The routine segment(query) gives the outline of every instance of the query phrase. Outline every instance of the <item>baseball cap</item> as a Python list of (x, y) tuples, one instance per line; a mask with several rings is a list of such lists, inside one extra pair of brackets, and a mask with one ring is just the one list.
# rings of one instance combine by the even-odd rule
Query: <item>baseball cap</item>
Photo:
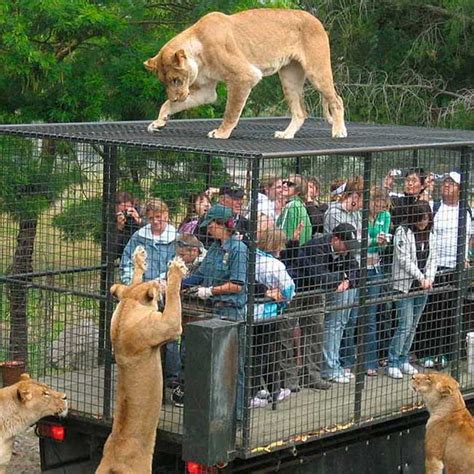
[(346, 223), (342, 223), (333, 228), (332, 234), (337, 236), (340, 240), (344, 242), (346, 246), (349, 251), (358, 251), (360, 248), (360, 244), (357, 238), (357, 233), (355, 228), (353, 225)]
[(227, 195), (232, 198), (235, 199), (242, 199), (244, 196), (244, 189), (236, 183), (234, 182), (227, 182), (222, 185), (219, 189), (219, 195)]
[(205, 227), (211, 222), (218, 219), (226, 221), (234, 216), (231, 209), (221, 204), (216, 204), (209, 209), (204, 219), (200, 225), (200, 227)]
[(443, 180), (448, 179), (452, 179), (456, 184), (460, 185), (461, 183), (461, 174), (455, 171), (451, 171), (451, 172), (445, 174)]

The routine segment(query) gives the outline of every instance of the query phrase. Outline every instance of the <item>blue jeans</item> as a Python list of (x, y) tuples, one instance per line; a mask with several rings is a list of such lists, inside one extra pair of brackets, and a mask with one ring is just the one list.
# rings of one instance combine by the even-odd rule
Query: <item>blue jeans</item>
[(389, 349), (389, 367), (394, 367), (398, 368), (409, 360), (408, 355), (413, 342), (417, 326), (427, 301), (428, 295), (422, 295), (414, 297), (408, 297), (395, 301), (397, 325), (395, 333), (391, 341)]
[(181, 341), (173, 341), (166, 344), (165, 367), (165, 376), (167, 385), (173, 384), (181, 382), (182, 378), (182, 365), (180, 345), (181, 345)]
[[(367, 370), (372, 369), (377, 369), (378, 365), (378, 360), (377, 349), (378, 345), (377, 328), (377, 318), (379, 307), (379, 303), (373, 303), (367, 309), (367, 327), (365, 333), (365, 367)], [(380, 267), (376, 268), (367, 269), (367, 298), (374, 299), (376, 300), (383, 292), (384, 285), (383, 281), (384, 275)]]
[[(341, 342), (344, 330), (349, 320), (351, 311), (351, 307), (332, 310), (325, 315), (324, 328), (323, 353), (324, 357), (324, 368), (321, 375), (325, 378), (330, 379), (344, 375), (344, 371), (341, 365), (339, 355)], [(337, 306), (353, 305), (357, 293), (357, 289), (350, 289), (342, 292), (334, 292), (326, 296), (326, 304)]]

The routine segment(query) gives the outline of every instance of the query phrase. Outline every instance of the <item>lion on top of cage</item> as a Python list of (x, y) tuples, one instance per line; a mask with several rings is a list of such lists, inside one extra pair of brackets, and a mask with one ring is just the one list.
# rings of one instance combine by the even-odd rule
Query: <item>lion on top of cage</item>
[[(111, 433), (104, 446), (103, 457), (96, 471), (98, 474), (127, 473), (151, 473), (156, 434), (162, 402), (163, 379), (162, 374), (160, 346), (165, 343), (177, 338), (182, 332), (181, 319), (181, 302), (180, 295), (181, 281), (187, 271), (184, 263), (179, 257), (172, 260), (168, 267), (166, 290), (162, 282), (156, 280), (145, 282), (141, 282), (146, 269), (146, 250), (138, 246), (133, 255), (134, 267), (134, 275), (130, 286), (115, 283), (111, 288), (110, 292), (120, 300), (114, 312), (111, 323), (111, 339), (118, 370), (116, 405)], [(165, 306), (162, 313), (157, 310), (158, 299), (164, 290), (166, 295)]]
[(320, 21), (309, 13), (299, 10), (271, 9), (253, 9), (231, 15), (215, 12), (207, 14), (192, 26), (179, 34), (162, 47), (158, 54), (144, 62), (145, 67), (156, 74), (167, 90), (168, 99), (161, 107), (158, 118), (148, 126), (148, 132), (154, 132), (165, 126), (170, 115), (197, 106), (214, 102), (217, 98), (216, 86), (219, 81), (227, 84), (227, 100), (223, 121), (218, 128), (207, 133), (210, 138), (227, 139), (237, 124), (250, 92), (262, 78), (278, 72), (285, 97), (291, 112), (291, 122), (285, 130), (275, 132), (275, 138), (291, 139), (303, 124), (307, 115), (304, 103), (304, 85), (306, 77), (322, 95), (324, 116), (332, 126), (332, 138), (343, 138), (347, 136), (344, 120), (344, 108), (342, 99), (335, 91), (332, 73), (328, 35)]

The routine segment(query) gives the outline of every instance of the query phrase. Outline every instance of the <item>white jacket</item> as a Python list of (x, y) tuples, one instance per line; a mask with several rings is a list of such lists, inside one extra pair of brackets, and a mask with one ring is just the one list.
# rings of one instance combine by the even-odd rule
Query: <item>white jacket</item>
[(424, 272), (420, 271), (417, 260), (415, 236), (412, 230), (404, 226), (398, 226), (395, 232), (394, 244), (393, 273), (392, 271), (393, 285), (394, 289), (404, 293), (408, 293), (415, 280), (420, 281), (425, 278), (434, 281), (437, 269), (437, 263), (436, 240), (433, 232), (430, 233), (429, 240), (429, 253)]

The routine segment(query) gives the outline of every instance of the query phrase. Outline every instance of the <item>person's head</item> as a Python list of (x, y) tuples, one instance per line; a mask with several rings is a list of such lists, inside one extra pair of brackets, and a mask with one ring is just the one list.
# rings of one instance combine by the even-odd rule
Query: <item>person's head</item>
[(294, 196), (298, 196), (305, 200), (307, 192), (307, 183), (306, 179), (302, 176), (298, 174), (290, 175), (287, 179), (282, 181), (283, 187), (283, 194), (286, 198), (290, 198)]
[(349, 179), (346, 184), (343, 192), (341, 196), (340, 201), (343, 207), (349, 212), (353, 212), (361, 210), (363, 203), (363, 180), (361, 176), (356, 176)]
[(342, 197), (346, 187), (347, 183), (345, 180), (339, 178), (330, 183), (330, 200), (335, 202), (339, 201)]
[(211, 206), (211, 201), (207, 193), (204, 192), (200, 193), (195, 193), (191, 194), (188, 201), (187, 212), (187, 217), (196, 215), (200, 217), (204, 215), (208, 211)]
[(429, 233), (433, 226), (433, 214), (430, 206), (428, 202), (423, 200), (417, 200), (410, 205), (407, 213), (406, 220), (406, 224), (411, 228), (413, 232), (418, 233), (418, 232)]
[(441, 196), (444, 203), (453, 205), (458, 203), (460, 198), (460, 194), (461, 176), (458, 172), (454, 171), (446, 174), (443, 178), (441, 186)]
[(260, 191), (268, 197), (272, 201), (276, 201), (282, 199), (283, 190), (283, 186), (282, 179), (278, 177), (272, 176), (267, 175), (262, 178), (260, 182)]
[(355, 253), (360, 249), (360, 244), (357, 239), (357, 233), (355, 228), (353, 225), (346, 223), (341, 223), (336, 226), (333, 230), (331, 234), (331, 244), (333, 248), (335, 253), (342, 255), (348, 252)]
[(389, 210), (391, 201), (388, 193), (386, 189), (380, 186), (372, 186), (370, 192), (369, 209), (369, 213), (371, 217), (375, 218), (381, 212)]
[(151, 227), (152, 234), (159, 235), (163, 233), (167, 226), (169, 222), (169, 210), (167, 205), (160, 198), (154, 198), (147, 201), (145, 208), (146, 215)]
[(124, 191), (120, 192), (119, 191), (116, 195), (115, 205), (117, 213), (121, 212), (125, 212), (134, 207), (136, 203), (136, 200), (132, 194)]
[(275, 227), (270, 227), (262, 231), (259, 235), (259, 239), (257, 242), (257, 247), (262, 250), (276, 256), (278, 256), (283, 249), (284, 249), (286, 245), (287, 239), (285, 232)]
[(260, 240), (260, 235), (261, 237), (262, 233), (267, 231), (267, 229), (273, 229), (275, 226), (275, 221), (270, 217), (265, 214), (261, 213), (260, 212), (257, 216), (257, 222), (256, 241)]
[(219, 189), (219, 204), (227, 207), (231, 209), (233, 214), (237, 215), (241, 214), (244, 194), (245, 194), (244, 189), (235, 182), (229, 182), (222, 185)]
[(311, 176), (306, 178), (307, 180), (307, 199), (308, 201), (312, 201), (319, 197), (320, 193), (321, 185), (320, 187), (320, 182), (317, 177), (313, 176)]
[(216, 204), (210, 208), (200, 226), (202, 228), (207, 226), (207, 230), (208, 234), (215, 239), (220, 240), (226, 240), (235, 232), (233, 214), (232, 210), (228, 207), (221, 204)]
[(404, 184), (404, 192), (406, 195), (417, 196), (424, 190), (425, 185), (426, 175), (425, 171), (421, 168), (412, 168), (407, 171), (405, 175)]
[(195, 235), (187, 233), (185, 233), (178, 236), (175, 241), (176, 249), (176, 255), (183, 259), (186, 265), (192, 264), (200, 254), (202, 250), (203, 245)]

